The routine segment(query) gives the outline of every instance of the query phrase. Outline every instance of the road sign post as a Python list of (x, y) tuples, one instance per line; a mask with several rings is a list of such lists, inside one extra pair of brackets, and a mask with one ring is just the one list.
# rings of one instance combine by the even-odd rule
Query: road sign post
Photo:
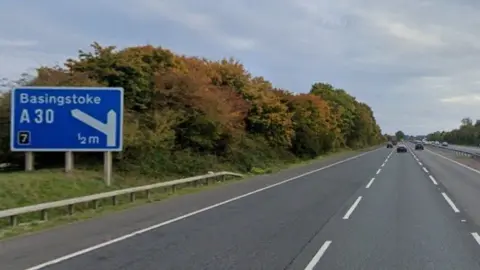
[(11, 97), (11, 151), (26, 152), (26, 169), (33, 170), (33, 152), (65, 152), (65, 170), (70, 172), (73, 168), (73, 152), (105, 152), (105, 170), (109, 168), (110, 172), (104, 175), (110, 179), (105, 179), (106, 183), (110, 184), (111, 170), (111, 152), (118, 152), (123, 150), (123, 88), (83, 87), (21, 87), (13, 90)]
[(73, 152), (69, 151), (67, 152), (65, 152), (65, 172), (71, 172), (74, 168), (74, 157)]

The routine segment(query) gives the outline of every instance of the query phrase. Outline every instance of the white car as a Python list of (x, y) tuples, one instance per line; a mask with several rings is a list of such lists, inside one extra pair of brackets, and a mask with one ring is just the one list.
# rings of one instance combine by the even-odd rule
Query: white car
[(442, 142), (442, 146), (448, 147), (448, 143), (446, 142)]

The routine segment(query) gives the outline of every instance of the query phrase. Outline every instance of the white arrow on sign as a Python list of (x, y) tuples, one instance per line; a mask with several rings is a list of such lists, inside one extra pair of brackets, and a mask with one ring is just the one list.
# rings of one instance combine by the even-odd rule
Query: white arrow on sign
[(114, 147), (116, 140), (116, 130), (117, 124), (116, 117), (117, 113), (113, 110), (110, 110), (107, 114), (107, 123), (104, 123), (93, 117), (78, 109), (75, 109), (71, 111), (72, 116), (77, 119), (103, 133), (107, 136), (107, 147)]

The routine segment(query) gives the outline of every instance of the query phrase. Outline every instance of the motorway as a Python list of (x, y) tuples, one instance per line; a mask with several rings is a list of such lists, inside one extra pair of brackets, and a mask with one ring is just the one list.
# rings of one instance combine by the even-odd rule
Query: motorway
[(69, 270), (92, 269), (172, 270), (205, 269), (219, 270), (238, 269), (297, 269), (301, 270), (326, 269), (464, 269), (469, 270), (480, 269), (480, 172), (460, 165), (430, 150), (416, 151), (410, 148), (408, 153), (399, 153), (383, 147), (357, 156), (353, 155), (323, 160), (307, 166), (295, 168), (271, 175), (261, 176), (209, 190), (139, 207), (87, 221), (31, 235), (0, 242), (0, 269), (5, 270), (29, 269)]

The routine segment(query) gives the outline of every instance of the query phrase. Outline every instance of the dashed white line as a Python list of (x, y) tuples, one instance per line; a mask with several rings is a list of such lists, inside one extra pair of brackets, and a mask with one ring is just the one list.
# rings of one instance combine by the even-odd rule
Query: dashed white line
[(347, 212), (343, 218), (344, 219), (348, 219), (358, 205), (362, 198), (362, 196), (359, 196), (357, 199), (350, 208)]
[(478, 245), (479, 244), (480, 246), (480, 237), (478, 233), (476, 232), (475, 232), (471, 233), (471, 234), (476, 241)]
[(420, 162), (417, 163), (421, 166), (422, 166), (424, 165)]
[(429, 177), (433, 183), (434, 185), (438, 185), (438, 184), (435, 179), (432, 175), (429, 175)]
[(366, 187), (367, 189), (371, 187), (370, 186), (374, 183), (372, 182), (376, 179), (374, 178), (372, 178), (369, 182)]
[(376, 173), (378, 175), (381, 171), (381, 169), (378, 169)]
[(384, 163), (380, 166), (383, 167), (385, 166), (385, 163)]
[(317, 252), (309, 263), (305, 268), (305, 270), (313, 270), (326, 251), (332, 242), (333, 241), (326, 241)]
[(460, 211), (449, 197), (443, 192), (442, 191), (442, 195), (447, 202), (453, 210), (455, 213), (459, 213)]
[(427, 173), (428, 173), (428, 170), (424, 167), (422, 167), (423, 170)]

